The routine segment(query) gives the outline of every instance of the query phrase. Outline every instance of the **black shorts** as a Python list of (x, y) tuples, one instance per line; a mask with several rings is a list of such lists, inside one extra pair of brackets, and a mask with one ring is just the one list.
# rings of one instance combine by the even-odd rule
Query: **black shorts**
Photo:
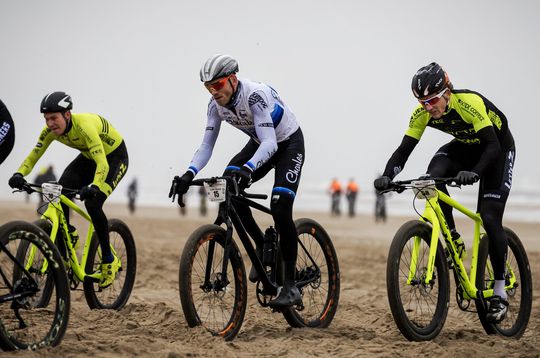
[[(455, 176), (460, 170), (472, 170), (480, 159), (483, 152), (483, 147), (478, 145), (470, 145), (454, 140), (441, 147), (434, 156), (429, 166), (428, 173), (438, 176)], [(488, 200), (492, 199), (505, 203), (508, 197), (512, 183), (513, 168), (515, 159), (515, 145), (501, 153), (500, 157), (495, 160), (493, 164), (487, 167), (481, 178), (479, 198)]]
[[(302, 169), (305, 159), (305, 151), (303, 134), (300, 127), (290, 138), (278, 144), (277, 152), (265, 163), (254, 171), (252, 177), (253, 183), (264, 177), (271, 169), (275, 168), (275, 175), (273, 191), (286, 191), (295, 196), (299, 185)], [(260, 145), (251, 138), (246, 145), (230, 162), (226, 171), (243, 166), (253, 155)]]
[[(64, 187), (72, 189), (77, 189), (92, 183), (95, 175), (96, 168), (96, 164), (94, 160), (86, 158), (80, 153), (66, 168), (59, 180), (59, 183)], [(109, 166), (109, 171), (105, 181), (113, 191), (127, 171), (129, 163), (127, 149), (124, 141), (112, 152), (106, 156)]]

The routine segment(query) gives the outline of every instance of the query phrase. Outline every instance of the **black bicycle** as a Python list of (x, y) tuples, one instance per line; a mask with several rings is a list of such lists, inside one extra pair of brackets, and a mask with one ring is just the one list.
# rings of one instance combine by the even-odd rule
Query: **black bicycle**
[[(192, 233), (186, 243), (181, 256), (179, 275), (180, 298), (185, 317), (190, 328), (201, 325), (214, 335), (222, 336), (226, 340), (232, 340), (238, 333), (242, 325), (247, 305), (247, 283), (245, 269), (241, 253), (233, 237), (235, 231), (258, 275), (256, 286), (257, 299), (261, 306), (268, 307), (268, 302), (276, 296), (282, 281), (282, 262), (277, 231), (271, 226), (265, 231), (262, 256), (259, 257), (249, 235), (244, 228), (243, 219), (237, 212), (238, 205), (246, 205), (263, 213), (271, 214), (270, 209), (250, 199), (267, 199), (267, 194), (250, 194), (239, 190), (236, 182), (233, 177), (225, 176), (193, 180), (191, 186), (205, 186), (210, 200), (220, 202), (218, 215), (214, 223), (202, 226)], [(279, 310), (291, 327), (326, 327), (330, 325), (338, 307), (340, 288), (340, 277), (338, 259), (330, 237), (321, 225), (311, 219), (303, 218), (295, 221), (298, 234), (298, 256), (296, 266), (296, 285), (302, 295), (302, 304)]]
[[(32, 350), (47, 346), (55, 346), (61, 342), (67, 327), (70, 309), (70, 294), (69, 283), (60, 253), (56, 247), (39, 227), (25, 221), (13, 221), (0, 226), (0, 347), (4, 350)], [(42, 288), (44, 282), (48, 282), (49, 304), (41, 304), (43, 292)], [(25, 255), (22, 251), (22, 247), (32, 247), (32, 257)]]

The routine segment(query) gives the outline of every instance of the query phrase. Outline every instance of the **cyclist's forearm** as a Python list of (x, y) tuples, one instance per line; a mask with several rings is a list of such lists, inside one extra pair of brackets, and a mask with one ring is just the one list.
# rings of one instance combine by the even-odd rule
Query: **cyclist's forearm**
[(405, 135), (400, 145), (392, 155), (387, 164), (383, 173), (383, 176), (387, 176), (393, 179), (404, 167), (405, 163), (417, 144), (418, 140), (407, 135)]

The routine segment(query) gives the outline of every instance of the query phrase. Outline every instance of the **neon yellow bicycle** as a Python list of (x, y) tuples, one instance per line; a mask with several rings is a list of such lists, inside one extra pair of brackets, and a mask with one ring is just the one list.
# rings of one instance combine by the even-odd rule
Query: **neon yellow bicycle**
[[(452, 269), (456, 285), (456, 300), (460, 309), (464, 311), (476, 312), (486, 333), (518, 338), (525, 332), (531, 312), (532, 298), (532, 277), (526, 252), (516, 233), (504, 226), (508, 241), (508, 252), (505, 276), (509, 305), (506, 318), (498, 324), (491, 323), (486, 319), (487, 307), (487, 299), (493, 296), (494, 279), (488, 252), (489, 241), (485, 233), (481, 217), (436, 188), (436, 184), (444, 184), (455, 186), (455, 178), (436, 178), (420, 179), (393, 182), (389, 191), (401, 192), (407, 189), (414, 189), (415, 199), (426, 200), (425, 208), (419, 219), (407, 222), (401, 226), (394, 236), (388, 255), (386, 276), (388, 298), (393, 317), (401, 333), (411, 341), (431, 340), (439, 334), (445, 322), (449, 306), (450, 290), (449, 267)], [(474, 222), (474, 232), (469, 273), (453, 240), (439, 201), (446, 203), (459, 211)], [(469, 308), (472, 300), (475, 304), (476, 310)]]
[[(56, 244), (65, 264), (71, 290), (76, 290), (81, 282), (83, 283), (84, 294), (89, 307), (93, 309), (121, 309), (127, 303), (134, 284), (136, 272), (136, 250), (133, 236), (128, 226), (122, 221), (118, 219), (108, 219), (110, 240), (112, 252), (121, 260), (121, 266), (113, 283), (105, 288), (100, 287), (99, 283), (101, 276), (100, 268), (101, 260), (101, 250), (90, 216), (64, 194), (78, 196), (78, 189), (67, 189), (55, 183), (46, 183), (42, 186), (30, 183), (26, 183), (21, 191), (40, 193), (49, 205), (39, 220), (33, 223), (51, 237), (51, 241)], [(61, 203), (68, 206), (75, 213), (88, 222), (88, 230), (81, 257), (77, 257), (76, 242), (72, 236)], [(40, 307), (46, 307), (50, 301), (52, 279), (47, 275), (49, 262), (45, 260), (40, 269), (45, 277), (39, 282), (40, 298), (35, 304)], [(26, 267), (32, 266), (36, 251), (36, 247), (24, 241), (19, 248), (18, 257), (24, 258)]]

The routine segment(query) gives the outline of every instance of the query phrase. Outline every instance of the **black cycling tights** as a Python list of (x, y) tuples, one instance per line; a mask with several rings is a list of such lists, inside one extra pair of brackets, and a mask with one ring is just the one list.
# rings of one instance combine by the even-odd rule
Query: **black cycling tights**
[[(103, 192), (99, 191), (95, 198), (85, 200), (85, 206), (90, 217), (91, 217), (94, 227), (95, 232), (99, 240), (102, 253), (102, 257), (106, 258), (111, 257), (112, 254), (109, 243), (109, 239), (108, 220), (103, 210), (103, 206), (107, 196)], [(66, 217), (66, 220), (69, 224), (69, 209), (66, 205), (62, 204), (63, 209)]]
[(489, 241), (489, 252), (494, 273), (494, 277), (496, 280), (500, 280), (504, 279), (506, 256), (507, 258), (508, 241), (502, 225), (502, 220), (505, 204), (494, 200), (485, 200), (481, 202), (480, 212)]

